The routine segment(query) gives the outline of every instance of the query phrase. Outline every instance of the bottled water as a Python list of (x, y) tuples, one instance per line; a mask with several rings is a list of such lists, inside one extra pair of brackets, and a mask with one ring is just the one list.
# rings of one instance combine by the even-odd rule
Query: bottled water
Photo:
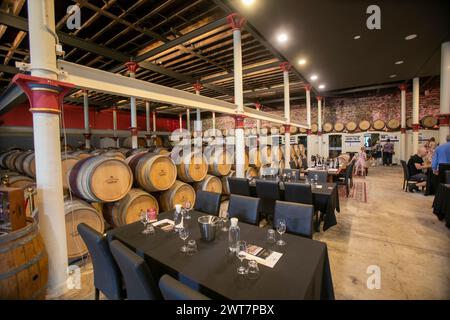
[(231, 221), (231, 225), (229, 229), (229, 250), (232, 252), (236, 252), (237, 250), (237, 244), (240, 239), (240, 229), (238, 225), (238, 219), (236, 218), (231, 218), (230, 221)]

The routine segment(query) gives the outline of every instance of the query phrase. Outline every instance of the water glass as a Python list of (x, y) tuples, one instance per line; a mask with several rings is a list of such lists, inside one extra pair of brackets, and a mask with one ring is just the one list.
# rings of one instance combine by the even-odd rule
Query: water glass
[(236, 253), (238, 258), (240, 261), (240, 265), (237, 269), (237, 273), (241, 275), (243, 275), (246, 273), (246, 269), (243, 265), (243, 260), (245, 259), (246, 255), (247, 245), (246, 241), (239, 240), (237, 244), (237, 249)]
[(314, 178), (315, 184), (317, 185), (319, 178), (318, 180), (318, 175), (316, 174), (315, 173)]
[(177, 232), (182, 228), (183, 224), (183, 219), (182, 206), (177, 204), (175, 207), (174, 216), (174, 231)]
[(195, 240), (189, 240), (187, 244), (187, 254), (190, 255), (194, 255), (197, 251), (197, 244)]
[(248, 267), (246, 271), (247, 273), (247, 277), (252, 280), (256, 280), (259, 276), (259, 270), (258, 263), (254, 260), (250, 260), (248, 263)]
[(267, 234), (267, 242), (270, 243), (275, 243), (276, 241), (275, 230), (273, 229), (268, 229)]
[(148, 221), (146, 212), (142, 211), (141, 212), (139, 216), (140, 221), (144, 226), (144, 230), (140, 233), (144, 234), (148, 234), (149, 232), (147, 228)]
[(191, 219), (190, 211), (192, 210), (192, 206), (190, 201), (186, 201), (185, 206), (186, 211), (185, 209), (185, 211), (186, 213), (184, 217), (187, 220)]
[(283, 219), (278, 219), (277, 224), (276, 222), (276, 227), (277, 231), (280, 235), (280, 239), (277, 242), (278, 245), (282, 246), (286, 244), (286, 243), (282, 238), (283, 233), (286, 231), (286, 221)]
[(179, 233), (179, 237), (183, 240), (183, 245), (180, 249), (181, 252), (185, 253), (188, 251), (188, 247), (186, 245), (186, 240), (189, 236), (189, 232), (188, 228), (181, 226), (178, 232)]
[(230, 231), (229, 230), (228, 227), (228, 222), (229, 218), (228, 220), (229, 215), (227, 211), (224, 214), (223, 218), (222, 216), (222, 226), (221, 231), (226, 232)]

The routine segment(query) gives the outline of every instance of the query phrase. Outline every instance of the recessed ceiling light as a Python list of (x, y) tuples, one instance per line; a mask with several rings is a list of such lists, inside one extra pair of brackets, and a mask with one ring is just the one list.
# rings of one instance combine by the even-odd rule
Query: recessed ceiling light
[(306, 64), (306, 60), (304, 59), (300, 59), (298, 62), (299, 65), (305, 65)]
[(407, 36), (406, 35), (405, 40), (411, 40), (417, 37), (417, 34), (412, 34)]
[(393, 74), (388, 77), (390, 78), (394, 78), (398, 75), (395, 74)]
[(325, 85), (324, 84), (320, 84), (318, 88), (320, 89), (324, 89), (325, 87)]
[(288, 39), (288, 37), (286, 33), (280, 33), (277, 37), (278, 42), (283, 43), (287, 41)]
[(310, 78), (313, 82), (314, 81), (318, 79), (318, 76), (314, 74), (313, 75), (312, 74)]
[(353, 37), (355, 38), (353, 39), (357, 40), (361, 38), (361, 36), (359, 35), (357, 35)]
[(398, 60), (400, 61), (396, 61), (395, 64), (398, 65), (402, 64), (405, 62), (402, 60)]
[(254, 0), (242, 0), (243, 4), (247, 6), (249, 6), (253, 4), (254, 2)]

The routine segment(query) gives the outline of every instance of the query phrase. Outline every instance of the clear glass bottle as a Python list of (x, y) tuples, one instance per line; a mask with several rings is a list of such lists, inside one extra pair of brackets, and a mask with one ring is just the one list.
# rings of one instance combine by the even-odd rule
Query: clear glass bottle
[(231, 225), (229, 229), (229, 241), (228, 239), (229, 246), (229, 250), (232, 252), (236, 252), (237, 250), (237, 244), (240, 239), (240, 229), (238, 225), (238, 219), (236, 218), (232, 218), (230, 219)]

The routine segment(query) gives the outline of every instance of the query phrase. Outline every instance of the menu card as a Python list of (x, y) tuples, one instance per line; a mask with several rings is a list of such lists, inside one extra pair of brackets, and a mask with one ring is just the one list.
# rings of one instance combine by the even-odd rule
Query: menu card
[(172, 231), (174, 227), (174, 221), (169, 219), (165, 219), (158, 221), (151, 224), (155, 227), (158, 227), (164, 231)]
[(278, 261), (281, 257), (283, 253), (281, 253), (264, 248), (260, 247), (256, 245), (251, 244), (247, 246), (247, 248), (245, 252), (246, 256), (246, 259), (250, 260), (254, 260), (258, 263), (264, 265), (268, 267), (273, 268)]

